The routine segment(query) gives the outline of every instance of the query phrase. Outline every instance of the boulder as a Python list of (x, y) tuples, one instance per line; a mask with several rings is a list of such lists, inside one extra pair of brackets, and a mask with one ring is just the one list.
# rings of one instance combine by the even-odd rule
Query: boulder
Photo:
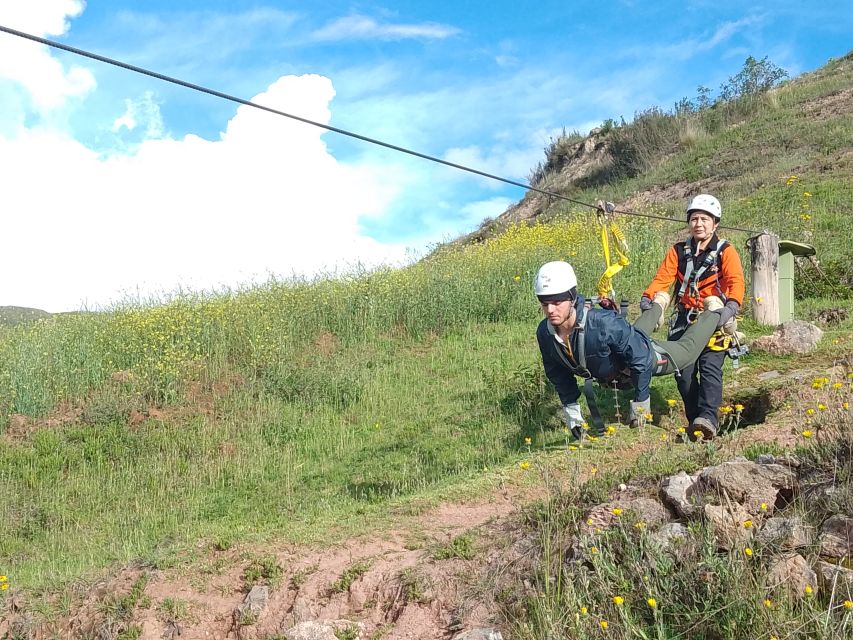
[(788, 467), (776, 464), (758, 464), (744, 460), (723, 463), (703, 469), (700, 476), (704, 492), (716, 492), (721, 497), (738, 502), (752, 515), (762, 515), (761, 504), (774, 505), (780, 492), (789, 500), (797, 487), (797, 474)]
[(725, 506), (719, 506), (706, 504), (704, 508), (704, 516), (713, 526), (714, 537), (719, 548), (730, 550), (742, 545), (752, 538), (754, 528), (743, 526), (745, 522), (751, 520), (750, 514), (738, 503), (732, 503)]
[(661, 500), (683, 518), (693, 517), (697, 512), (697, 506), (694, 498), (696, 493), (695, 488), (698, 476), (691, 476), (682, 471), (677, 474), (663, 479), (660, 486), (659, 495)]
[(804, 354), (813, 350), (823, 335), (823, 331), (815, 325), (808, 322), (797, 320), (792, 320), (777, 326), (773, 334), (756, 338), (752, 343), (751, 347), (755, 350), (764, 351), (779, 355)]
[(841, 596), (841, 599), (848, 599), (853, 600), (853, 570), (844, 567), (819, 560), (815, 566), (822, 587), (829, 591), (833, 591)]
[[(584, 529), (588, 532), (607, 529), (615, 524), (625, 514), (631, 512), (638, 522), (643, 522), (649, 526), (655, 526), (670, 521), (672, 517), (669, 511), (658, 500), (639, 496), (598, 505), (592, 508), (588, 513), (584, 521)], [(621, 509), (623, 515), (618, 516), (614, 513), (614, 509)]]
[(676, 550), (688, 540), (688, 528), (683, 524), (674, 522), (665, 524), (657, 530), (650, 534), (650, 540), (657, 545), (662, 551), (672, 551)]
[(813, 538), (813, 532), (811, 528), (804, 524), (800, 518), (794, 517), (790, 518), (774, 517), (767, 520), (762, 526), (756, 537), (758, 541), (768, 546), (789, 551), (811, 545)]
[(853, 558), (853, 519), (844, 515), (834, 515), (823, 524), (819, 538), (820, 556), (841, 560)]
[(817, 576), (803, 557), (798, 554), (785, 555), (774, 559), (768, 569), (768, 583), (771, 588), (785, 590), (794, 600), (806, 596), (806, 588), (810, 586), (814, 593), (818, 590)]

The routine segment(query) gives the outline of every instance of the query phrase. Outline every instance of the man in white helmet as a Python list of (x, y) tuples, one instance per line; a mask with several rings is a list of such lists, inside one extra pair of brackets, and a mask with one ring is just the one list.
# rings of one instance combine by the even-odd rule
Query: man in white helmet
[(729, 340), (725, 334), (733, 334), (735, 330), (734, 319), (743, 302), (745, 287), (742, 265), (736, 249), (726, 241), (717, 237), (716, 230), (721, 220), (722, 210), (717, 198), (708, 194), (701, 194), (694, 197), (687, 206), (687, 222), (690, 238), (671, 247), (648, 288), (644, 291), (640, 306), (643, 311), (652, 309), (654, 298), (669, 300), (668, 291), (673, 284), (675, 310), (670, 320), (668, 339), (677, 340), (685, 333), (704, 308), (719, 308), (718, 336), (706, 346), (695, 362), (683, 368), (677, 379), (678, 388), (684, 403), (686, 416), (690, 423), (689, 434), (700, 431), (705, 439), (715, 438), (718, 428), (718, 410), (722, 402), (722, 369)]
[(634, 397), (631, 403), (631, 421), (638, 421), (649, 411), (651, 376), (671, 374), (695, 361), (716, 329), (719, 319), (719, 312), (702, 313), (678, 341), (656, 343), (648, 337), (665, 309), (657, 302), (634, 327), (615, 311), (598, 308), (586, 308), (585, 300), (577, 291), (577, 280), (572, 265), (559, 261), (543, 265), (537, 275), (534, 288), (545, 316), (536, 332), (546, 375), (557, 390), (563, 408), (565, 421), (575, 437), (580, 438), (584, 420), (578, 401), (581, 393), (575, 376), (585, 378), (584, 390), (593, 419), (594, 431), (601, 432), (603, 425), (592, 397), (591, 384), (593, 380), (608, 384), (619, 383), (629, 379), (634, 389)]

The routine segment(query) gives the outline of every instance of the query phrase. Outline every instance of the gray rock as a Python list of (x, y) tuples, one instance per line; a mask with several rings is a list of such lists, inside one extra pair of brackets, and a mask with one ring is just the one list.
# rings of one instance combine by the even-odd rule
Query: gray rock
[(810, 545), (813, 540), (813, 530), (804, 524), (801, 519), (796, 517), (790, 518), (775, 517), (767, 520), (761, 528), (756, 537), (761, 542), (766, 545), (785, 550), (792, 550)]
[(683, 524), (675, 522), (665, 524), (650, 535), (650, 540), (658, 545), (661, 550), (666, 551), (671, 551), (676, 549), (687, 541), (688, 537), (688, 528)]
[(819, 560), (816, 565), (817, 574), (821, 580), (822, 587), (830, 591), (834, 591), (841, 594), (844, 599), (853, 599), (853, 571), (844, 567)]
[(752, 349), (761, 350), (778, 355), (805, 354), (813, 350), (823, 335), (823, 331), (813, 324), (798, 320), (794, 320), (783, 323), (777, 327), (773, 334), (756, 338), (752, 343)]
[(477, 629), (469, 630), (453, 636), (453, 640), (503, 640), (503, 637), (500, 631), (489, 628), (479, 628)]
[(363, 631), (363, 624), (344, 620), (329, 620), (327, 621), (308, 621), (299, 623), (293, 627), (285, 631), (284, 635), (289, 640), (338, 640), (337, 632), (353, 629), (354, 628), (358, 630), (356, 638), (360, 638)]
[(659, 493), (660, 499), (681, 517), (686, 518), (694, 516), (697, 512), (696, 500), (694, 499), (697, 477), (687, 475), (683, 470), (677, 474), (664, 479), (661, 482)]
[(820, 555), (827, 558), (844, 559), (853, 557), (853, 518), (842, 515), (835, 515), (824, 522), (819, 539), (820, 549)]
[(773, 560), (768, 570), (768, 581), (771, 588), (784, 590), (788, 592), (790, 596), (796, 599), (804, 597), (806, 593), (806, 587), (811, 587), (814, 593), (818, 590), (817, 575), (809, 566), (806, 560), (798, 554), (786, 555)]
[(765, 381), (777, 378), (781, 376), (780, 372), (776, 370), (772, 370), (770, 371), (764, 372), (758, 375), (757, 377), (759, 381)]

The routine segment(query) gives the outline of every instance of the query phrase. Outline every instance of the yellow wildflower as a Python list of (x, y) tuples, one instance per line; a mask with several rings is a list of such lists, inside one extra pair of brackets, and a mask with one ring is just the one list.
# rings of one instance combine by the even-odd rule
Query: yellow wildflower
[(827, 406), (825, 404), (821, 403), (819, 403), (818, 406), (818, 410), (822, 410), (820, 411), (826, 410)]
[(678, 430), (678, 432), (682, 434), (685, 433), (686, 433), (686, 431), (685, 427), (679, 427)]
[(668, 406), (673, 407), (677, 404), (677, 401), (674, 399), (667, 399), (667, 402)]
[(513, 277), (516, 282), (519, 282), (521, 280), (521, 276), (517, 275)]
[(0, 584), (0, 591), (2, 591), (7, 590), (9, 586), (8, 583), (7, 583), (3, 582), (5, 583)]
[(752, 520), (746, 519), (748, 520), (743, 521), (743, 527), (747, 529), (751, 528), (753, 525), (753, 524)]
[(620, 606), (624, 604), (624, 598), (620, 596), (613, 596), (613, 601), (615, 605)]
[(580, 608), (580, 613), (583, 615), (588, 615), (588, 611), (587, 607), (584, 606)]
[(772, 600), (768, 599), (764, 599), (763, 602), (764, 606), (767, 608), (771, 608), (773, 607), (773, 603)]
[(599, 551), (599, 549), (595, 546), (594, 546), (590, 548), (590, 553), (593, 554), (597, 554)]
[(814, 409), (810, 408), (806, 410), (806, 414), (810, 416), (813, 415), (814, 415), (815, 411)]
[(601, 620), (599, 623), (600, 626), (602, 630), (607, 630), (608, 626), (608, 621), (606, 620)]
[(653, 415), (652, 413), (648, 413), (644, 415), (645, 420), (650, 422), (653, 421)]
[(767, 503), (763, 502), (760, 505), (760, 509), (763, 511), (767, 511), (768, 507)]
[(666, 434), (661, 434), (660, 439), (662, 441), (666, 441), (668, 438)]
[(734, 407), (737, 412), (739, 413), (743, 411), (745, 407), (741, 404), (736, 404)]
[(720, 407), (720, 412), (724, 414), (728, 414), (732, 412), (732, 407), (727, 405), (727, 406)]
[(841, 389), (843, 386), (844, 385), (840, 382), (835, 382), (837, 383), (833, 383), (832, 387), (835, 389)]
[(744, 552), (747, 557), (751, 557), (753, 555), (753, 551), (750, 547), (746, 547), (745, 549), (744, 547)]
[(845, 600), (843, 603), (844, 608), (849, 610), (853, 609), (853, 601), (849, 600)]
[(608, 435), (612, 435), (612, 434), (616, 433), (617, 430), (615, 426), (610, 425), (610, 426), (607, 427), (606, 431)]
[(570, 451), (576, 451), (578, 450), (578, 446), (574, 445), (570, 445), (569, 448)]
[(800, 434), (805, 438), (809, 438), (813, 436), (813, 431), (811, 430), (805, 430)]
[(617, 516), (620, 516), (622, 513), (623, 512), (621, 508), (616, 507), (612, 509), (612, 513)]
[(524, 440), (525, 445), (529, 445), (532, 443), (532, 439), (529, 437), (525, 437)]
[(635, 523), (634, 527), (640, 530), (644, 530), (647, 526), (645, 522), (641, 521)]
[(804, 589), (804, 594), (808, 596), (812, 595), (813, 593), (813, 589), (811, 585), (807, 585)]
[(703, 434), (702, 433), (700, 430), (695, 430), (693, 433), (694, 437), (698, 438), (696, 439), (701, 439)]
[(657, 602), (655, 598), (651, 597), (647, 599), (647, 603), (650, 608), (655, 609), (657, 606)]
[(845, 402), (841, 404), (842, 408), (842, 409), (847, 410), (849, 409), (849, 403), (847, 402)]
[(590, 470), (590, 474), (594, 476), (595, 475), (596, 475), (598, 471), (597, 467), (593, 466)]
[(524, 461), (519, 463), (519, 467), (523, 470), (528, 470), (530, 466), (530, 464), (528, 461)]

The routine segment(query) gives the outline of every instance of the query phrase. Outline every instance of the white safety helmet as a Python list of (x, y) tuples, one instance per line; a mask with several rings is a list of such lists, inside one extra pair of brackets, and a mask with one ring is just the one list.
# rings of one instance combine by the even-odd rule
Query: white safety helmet
[(575, 299), (577, 292), (577, 279), (573, 268), (569, 263), (562, 261), (555, 261), (544, 264), (539, 270), (534, 285), (535, 293), (541, 302), (556, 302)]
[(687, 208), (687, 217), (688, 222), (693, 211), (701, 211), (710, 214), (719, 223), (721, 219), (722, 210), (719, 200), (714, 196), (707, 194), (701, 194), (694, 197), (690, 202)]

